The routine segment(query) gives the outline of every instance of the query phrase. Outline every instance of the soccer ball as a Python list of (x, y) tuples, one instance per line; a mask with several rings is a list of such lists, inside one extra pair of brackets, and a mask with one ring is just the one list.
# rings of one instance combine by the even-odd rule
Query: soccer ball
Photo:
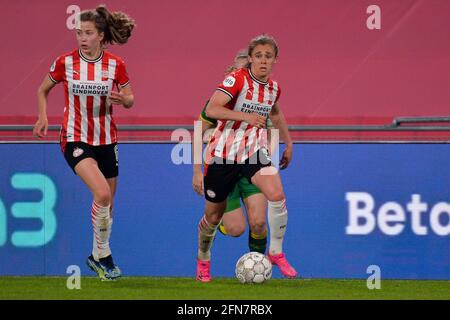
[(250, 252), (245, 254), (237, 261), (236, 266), (235, 273), (238, 280), (242, 283), (262, 283), (271, 278), (272, 274), (272, 264), (265, 255), (257, 252)]

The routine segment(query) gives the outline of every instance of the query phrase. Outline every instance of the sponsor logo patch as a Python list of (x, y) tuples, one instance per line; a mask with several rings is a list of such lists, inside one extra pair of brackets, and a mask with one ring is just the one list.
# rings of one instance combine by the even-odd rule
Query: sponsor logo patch
[(207, 190), (206, 192), (209, 197), (211, 198), (215, 198), (216, 195), (214, 191), (210, 190)]
[(223, 85), (226, 87), (231, 87), (235, 84), (236, 80), (233, 76), (229, 76), (223, 81)]

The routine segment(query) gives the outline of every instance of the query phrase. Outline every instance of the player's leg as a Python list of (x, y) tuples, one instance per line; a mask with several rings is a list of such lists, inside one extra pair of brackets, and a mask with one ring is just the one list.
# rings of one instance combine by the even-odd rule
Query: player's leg
[(266, 223), (267, 201), (265, 197), (262, 193), (257, 193), (249, 196), (244, 199), (246, 209), (250, 227), (249, 234), (249, 250), (259, 252), (265, 254), (267, 243), (267, 228)]
[(198, 225), (198, 247), (196, 280), (204, 282), (208, 282), (211, 280), (210, 269), (211, 249), (217, 228), (222, 218), (226, 205), (226, 200), (228, 196), (233, 189), (237, 181), (238, 168), (234, 165), (219, 164), (217, 162), (205, 167), (204, 187), (205, 197), (205, 211)]
[[(113, 214), (114, 200), (115, 192), (117, 188), (117, 177), (112, 178), (108, 178), (107, 181), (111, 191), (111, 197), (110, 214), (109, 223), (107, 227), (107, 237), (109, 243), (110, 241), (112, 232), (113, 218)], [(114, 278), (118, 278), (122, 276), (122, 272), (120, 268), (116, 265), (111, 254), (104, 258), (99, 259), (99, 262), (106, 267), (109, 271), (110, 277)]]
[(76, 175), (78, 175), (91, 192), (93, 197), (93, 201), (91, 213), (94, 226), (94, 230), (100, 243), (96, 243), (99, 259), (110, 254), (109, 244), (104, 240), (108, 237), (104, 230), (100, 231), (95, 225), (98, 221), (102, 226), (106, 225), (109, 219), (110, 209), (112, 198), (110, 187), (104, 175), (100, 170), (93, 147), (85, 143), (79, 142), (69, 142), (64, 147), (64, 157)]
[(237, 237), (241, 235), (245, 232), (246, 224), (245, 216), (241, 207), (239, 188), (237, 184), (227, 199), (227, 205), (221, 222), (219, 225), (218, 229), (222, 234)]
[[(92, 193), (93, 197), (92, 209), (91, 212), (94, 235), (92, 255), (88, 257), (87, 263), (90, 268), (97, 273), (102, 280), (112, 280), (120, 276), (120, 270), (116, 268), (113, 262), (109, 245), (111, 221), (110, 214), (116, 182), (109, 183), (107, 178), (112, 177), (117, 177), (118, 171), (116, 167), (113, 145), (100, 147), (103, 151), (109, 149), (106, 153), (106, 157), (113, 158), (113, 160), (109, 159), (112, 169), (105, 170), (108, 166), (103, 153), (98, 153), (95, 148), (99, 147), (93, 147), (83, 143), (75, 143), (69, 145), (69, 149), (66, 149), (65, 156), (74, 171), (82, 180)], [(110, 190), (112, 186), (114, 190)]]
[(107, 207), (107, 216), (109, 217), (112, 198), (110, 188), (106, 179), (103, 175), (98, 167), (96, 160), (92, 158), (86, 158), (79, 162), (75, 167), (75, 172), (89, 189), (92, 193), (94, 202), (100, 207)]
[(225, 234), (234, 237), (238, 237), (242, 235), (245, 231), (246, 227), (246, 222), (245, 218), (244, 213), (241, 207), (238, 208), (224, 213), (221, 224), (220, 223), (219, 230)]
[[(110, 188), (111, 196), (111, 202), (109, 216), (109, 222), (106, 229), (108, 242), (110, 241), (111, 237), (113, 221), (113, 212), (114, 200), (117, 187), (118, 176), (119, 172), (118, 167), (118, 144), (113, 144), (111, 145), (107, 145), (95, 147), (93, 148), (95, 153), (99, 169), (105, 177)], [(116, 279), (122, 275), (120, 268), (115, 264), (112, 255), (99, 259), (100, 264), (106, 268), (110, 277)]]
[[(282, 246), (286, 230), (288, 215), (285, 196), (280, 177), (277, 170), (273, 166), (267, 165), (258, 169), (256, 165), (250, 165), (247, 173), (251, 178), (251, 182), (260, 189), (268, 200), (268, 219), (270, 231), (270, 243), (268, 256), (272, 263), (279, 266), (280, 270), (285, 277), (293, 278), (297, 276), (297, 272), (288, 262), (282, 249)], [(261, 158), (265, 156), (259, 153), (258, 156)]]
[[(114, 198), (117, 187), (117, 177), (115, 178), (111, 178), (107, 179), (107, 182), (110, 188), (111, 194), (110, 216), (110, 217), (108, 229), (108, 239), (112, 238), (111, 237), (113, 221), (113, 214)], [(93, 258), (97, 261), (99, 260), (98, 253), (98, 251), (96, 243), (95, 233), (94, 231), (93, 243), (93, 247), (92, 254)]]
[(116, 177), (112, 177), (114, 178), (107, 178), (107, 182), (110, 188), (111, 194), (111, 202), (110, 213), (110, 217), (113, 218), (113, 211), (115, 194), (117, 189), (117, 182), (118, 178)]
[(238, 181), (238, 186), (240, 193), (245, 205), (250, 227), (248, 242), (249, 250), (258, 252), (265, 254), (267, 243), (267, 229), (266, 222), (267, 200), (260, 190), (255, 185), (251, 184), (247, 178), (243, 177)]
[(198, 225), (198, 244), (197, 263), (196, 280), (204, 282), (208, 282), (211, 281), (210, 269), (211, 249), (217, 228), (222, 218), (226, 205), (226, 200), (216, 203), (206, 200), (205, 203), (205, 211)]
[[(97, 273), (102, 280), (109, 280), (109, 275), (100, 264), (100, 260), (112, 255), (109, 245), (109, 232), (108, 227), (110, 224), (111, 191), (106, 179), (101, 172), (97, 165), (97, 162), (91, 158), (86, 158), (78, 163), (75, 167), (75, 171), (77, 174), (90, 190), (93, 196), (93, 200), (91, 213), (92, 217), (92, 222), (94, 233), (94, 247), (93, 254), (88, 258), (87, 263), (90, 268)], [(94, 258), (94, 253), (97, 257), (97, 259)]]

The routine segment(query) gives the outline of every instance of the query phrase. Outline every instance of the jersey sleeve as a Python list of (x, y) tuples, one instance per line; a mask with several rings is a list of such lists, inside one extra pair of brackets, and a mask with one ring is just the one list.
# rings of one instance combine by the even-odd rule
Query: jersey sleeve
[(217, 120), (211, 118), (206, 115), (206, 108), (208, 104), (209, 100), (208, 100), (205, 105), (199, 117), (199, 120), (201, 120), (211, 125), (216, 126), (217, 124)]
[(281, 95), (281, 88), (278, 83), (278, 87), (277, 94), (275, 99), (275, 103), (278, 102), (279, 99)]
[(58, 83), (64, 80), (65, 74), (65, 66), (64, 61), (65, 61), (63, 56), (59, 56), (61, 57), (56, 58), (52, 65), (51, 66), (49, 72), (49, 77), (54, 83)]
[(124, 87), (128, 85), (130, 81), (126, 68), (125, 64), (123, 60), (119, 59), (117, 63), (116, 75), (115, 80), (116, 84), (120, 85), (120, 87)]
[(234, 72), (230, 74), (229, 74), (217, 88), (217, 90), (221, 91), (228, 95), (231, 99), (235, 98), (240, 92), (242, 90), (244, 82), (244, 77), (241, 72)]

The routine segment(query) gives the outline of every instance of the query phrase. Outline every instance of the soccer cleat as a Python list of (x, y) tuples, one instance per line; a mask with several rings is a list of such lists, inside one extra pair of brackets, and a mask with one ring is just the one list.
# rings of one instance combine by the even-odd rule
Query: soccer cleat
[(277, 265), (279, 267), (280, 271), (283, 275), (284, 276), (288, 278), (296, 278), (298, 274), (296, 270), (290, 265), (285, 256), (283, 252), (279, 254), (275, 254), (275, 255), (268, 254), (268, 257), (270, 261), (273, 265)]
[(87, 258), (86, 262), (87, 266), (94, 272), (97, 274), (102, 281), (106, 281), (108, 280), (105, 275), (105, 273), (99, 262), (94, 259), (92, 255), (91, 255)]
[(121, 270), (114, 263), (111, 255), (107, 256), (109, 257), (101, 258), (99, 262), (95, 260), (91, 254), (87, 259), (86, 263), (90, 269), (96, 273), (102, 281), (113, 281), (120, 277), (121, 277)]
[(196, 280), (198, 281), (205, 282), (209, 282), (211, 281), (210, 268), (210, 261), (197, 259), (197, 263)]
[(115, 264), (113, 260), (112, 255), (110, 255), (104, 258), (100, 258), (99, 261), (100, 265), (106, 270), (105, 275), (108, 279), (114, 280), (122, 276), (122, 273), (119, 267)]

